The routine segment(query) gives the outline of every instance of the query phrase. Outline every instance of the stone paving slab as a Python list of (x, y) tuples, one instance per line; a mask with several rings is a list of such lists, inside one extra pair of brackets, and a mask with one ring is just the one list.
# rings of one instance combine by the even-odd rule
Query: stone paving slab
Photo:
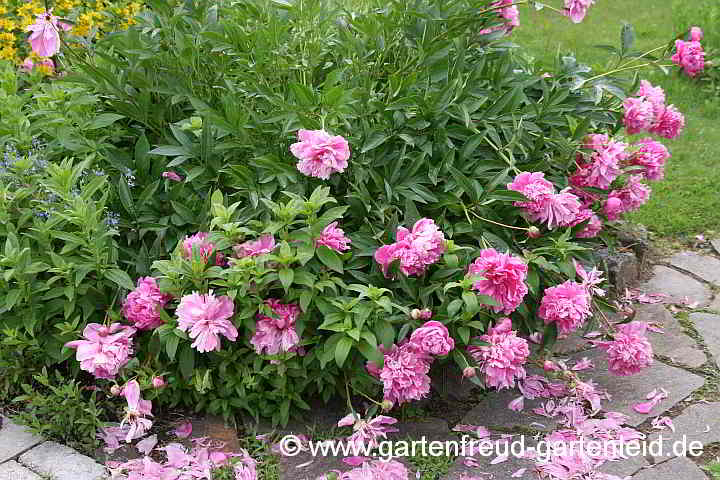
[(630, 476), (649, 466), (648, 461), (642, 456), (638, 455), (636, 456), (629, 456), (625, 459), (621, 459), (607, 462), (599, 468), (599, 472), (617, 476), (623, 478)]
[(14, 461), (9, 461), (0, 465), (0, 480), (42, 480), (42, 478), (33, 472)]
[[(487, 453), (491, 453), (490, 457), (485, 454), (478, 454), (472, 457), (477, 462), (478, 466), (469, 466), (464, 463), (466, 457), (458, 456), (446, 475), (440, 478), (443, 480), (456, 480), (475, 475), (481, 478), (494, 479), (509, 479), (514, 473), (523, 468), (527, 469), (521, 476), (515, 477), (524, 480), (533, 480), (537, 478), (534, 472), (534, 461), (530, 459), (521, 458), (515, 455), (510, 454), (508, 460), (504, 462), (492, 465), (491, 463), (496, 457), (498, 453), (505, 453), (505, 446), (501, 446), (491, 452), (488, 447)], [(531, 436), (526, 434), (522, 435), (525, 447), (531, 447), (536, 445), (537, 441)], [(520, 446), (521, 435), (517, 435), (507, 440), (511, 442), (515, 441)], [(492, 441), (497, 440), (499, 436), (493, 436)], [(481, 472), (490, 475), (480, 475)]]
[(717, 312), (720, 312), (720, 294), (716, 295), (712, 302), (709, 306), (708, 308)]
[(646, 395), (655, 388), (663, 388), (668, 391), (669, 397), (658, 404), (653, 410), (650, 416), (660, 415), (685, 398), (704, 384), (704, 378), (676, 367), (669, 366), (659, 361), (655, 360), (652, 365), (635, 375), (629, 376), (618, 376), (609, 374), (605, 353), (596, 349), (576, 355), (576, 359), (586, 355), (596, 367), (592, 370), (586, 370), (584, 377), (591, 379), (611, 395), (611, 399), (603, 402), (603, 411), (617, 411), (628, 416), (628, 425), (637, 426), (650, 417), (631, 410), (633, 405), (646, 400)]
[(714, 257), (706, 255), (701, 255), (697, 253), (687, 251), (674, 254), (667, 262), (676, 267), (690, 272), (706, 281), (714, 284), (720, 287), (720, 260)]
[(647, 293), (663, 293), (669, 295), (671, 300), (676, 303), (681, 303), (686, 296), (691, 302), (697, 302), (699, 307), (703, 307), (708, 305), (712, 297), (710, 289), (704, 284), (687, 275), (681, 273), (671, 268), (657, 264), (652, 270), (653, 276), (650, 280), (642, 285), (641, 289)]
[(691, 313), (689, 317), (698, 332), (702, 337), (705, 344), (713, 357), (717, 360), (720, 356), (720, 315), (696, 312), (698, 313)]
[(658, 440), (661, 435), (663, 439), (663, 455), (654, 456), (656, 463), (673, 456), (672, 446), (674, 441), (686, 441), (686, 445), (690, 447), (690, 442), (699, 441), (704, 445), (720, 442), (720, 402), (713, 403), (700, 403), (689, 406), (678, 416), (673, 419), (675, 433), (667, 429), (650, 435), (646, 438), (649, 443)]
[(477, 405), (464, 416), (460, 423), (465, 424), (484, 426), (491, 429), (505, 430), (526, 429), (531, 428), (535, 430), (553, 430), (557, 425), (558, 419), (533, 414), (531, 410), (543, 403), (544, 399), (524, 400), (524, 410), (517, 412), (506, 408), (510, 402), (521, 395), (517, 390), (490, 391)]
[(650, 332), (648, 336), (653, 346), (654, 353), (671, 359), (675, 362), (695, 369), (707, 362), (707, 357), (694, 340), (685, 333), (681, 325), (663, 305), (659, 304), (636, 305), (635, 320), (662, 325), (665, 334)]
[(71, 448), (49, 441), (36, 447), (20, 456), (19, 462), (30, 469), (43, 476), (50, 477), (54, 480), (96, 480), (108, 478), (105, 468), (91, 458), (81, 454)]
[(685, 457), (678, 457), (644, 470), (631, 478), (634, 480), (707, 480), (708, 478), (698, 466), (693, 462)]
[(43, 442), (43, 438), (34, 434), (24, 427), (14, 424), (8, 418), (3, 417), (1, 422), (2, 426), (0, 430), (0, 463), (3, 463), (16, 457), (31, 448)]
[(714, 239), (710, 241), (710, 242), (714, 249), (719, 255), (720, 253), (720, 238), (716, 239)]

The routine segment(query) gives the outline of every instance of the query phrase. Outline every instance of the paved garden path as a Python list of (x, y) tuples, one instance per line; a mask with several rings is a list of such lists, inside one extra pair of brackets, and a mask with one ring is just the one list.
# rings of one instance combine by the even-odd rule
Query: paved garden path
[[(615, 377), (608, 374), (603, 355), (579, 338), (572, 339), (563, 346), (568, 358), (578, 359), (586, 357), (596, 366), (589, 376), (613, 396), (603, 406), (604, 410), (621, 412), (629, 416), (628, 424), (647, 433), (650, 441), (660, 434), (649, 427), (651, 419), (661, 415), (672, 417), (676, 430), (660, 432), (670, 441), (686, 435), (687, 441), (698, 440), (709, 450), (720, 444), (720, 275), (720, 255), (713, 253), (680, 252), (665, 259), (653, 267), (652, 278), (640, 286), (645, 293), (666, 293), (669, 297), (664, 304), (637, 304), (635, 319), (663, 325), (665, 334), (651, 333), (656, 360), (651, 367), (632, 377)], [(39, 480), (44, 477), (59, 480), (96, 480), (105, 474), (103, 467), (92, 459), (56, 443), (47, 441), (4, 419), (0, 434), (0, 480)], [(516, 392), (493, 392), (481, 401), (454, 415), (459, 422), (434, 419), (402, 424), (399, 438), (419, 438), (423, 436), (440, 440), (457, 438), (450, 430), (454, 423), (482, 425), (498, 432), (551, 430), (554, 425), (548, 419), (528, 413), (534, 405), (527, 401), (524, 412), (513, 412), (506, 407)], [(698, 466), (715, 459), (707, 453), (700, 458), (639, 456), (605, 465), (604, 471), (638, 480), (705, 480), (711, 477)], [(527, 468), (525, 474), (513, 478), (535, 479), (530, 461), (511, 458), (506, 462), (490, 465), (490, 459), (478, 458), (480, 466), (468, 468), (459, 457), (442, 480), (460, 480), (466, 475), (494, 474), (492, 480), (505, 480), (522, 468)], [(281, 479), (314, 480), (316, 476), (332, 468), (348, 469), (337, 458), (313, 459), (303, 455), (281, 459)], [(656, 388), (665, 388), (670, 395), (645, 416), (631, 410), (632, 405), (644, 400), (647, 393)], [(337, 417), (332, 412), (318, 413), (318, 421), (329, 426)], [(304, 425), (289, 428), (300, 434)], [(720, 241), (715, 247), (720, 251)]]

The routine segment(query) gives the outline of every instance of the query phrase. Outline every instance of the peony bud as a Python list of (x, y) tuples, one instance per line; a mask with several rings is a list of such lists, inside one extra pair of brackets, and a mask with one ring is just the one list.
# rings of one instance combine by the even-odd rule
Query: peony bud
[(393, 402), (388, 400), (384, 400), (382, 403), (382, 408), (384, 412), (390, 411), (393, 407), (394, 406)]
[(473, 367), (467, 366), (463, 371), (463, 377), (466, 378), (470, 378), (476, 376), (476, 369)]
[(152, 378), (152, 384), (153, 388), (158, 389), (163, 387), (167, 385), (163, 377), (157, 376)]
[(419, 309), (412, 309), (410, 313), (410, 317), (415, 320), (417, 320), (420, 318), (421, 312)]
[(549, 360), (546, 360), (543, 365), (543, 369), (546, 371), (554, 371), (558, 370), (558, 369), (557, 365), (553, 362)]
[(533, 226), (532, 226), (528, 228), (528, 234), (527, 232), (528, 237), (533, 238), (533, 239), (540, 238), (542, 235), (540, 231), (537, 227)]
[(120, 396), (122, 393), (122, 387), (121, 387), (118, 385), (113, 385), (110, 389), (110, 394), (113, 396)]

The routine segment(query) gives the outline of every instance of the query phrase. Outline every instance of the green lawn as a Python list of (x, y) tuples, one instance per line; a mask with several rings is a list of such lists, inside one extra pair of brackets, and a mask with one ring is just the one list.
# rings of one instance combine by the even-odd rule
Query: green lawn
[[(653, 183), (653, 194), (649, 203), (630, 217), (661, 235), (692, 235), (713, 230), (720, 231), (720, 195), (717, 190), (720, 179), (720, 98), (708, 98), (693, 81), (674, 73), (667, 77), (658, 71), (645, 70), (642, 75), (653, 83), (662, 85), (666, 90), (668, 102), (676, 105), (686, 116), (686, 128), (683, 134), (673, 141), (664, 141), (672, 153), (664, 181)], [(623, 21), (635, 25), (638, 49), (650, 49), (668, 42), (675, 34), (673, 4), (672, 0), (598, 0), (583, 23), (576, 25), (550, 11), (537, 11), (521, 8), (521, 26), (512, 32), (512, 40), (528, 50), (544, 66), (551, 66), (558, 51), (562, 53), (574, 52), (582, 63), (587, 63), (600, 72), (607, 70), (609, 54), (592, 46), (599, 44), (619, 44), (620, 31)], [(703, 26), (706, 31), (712, 31), (701, 13), (694, 14), (683, 11), (685, 17), (690, 16), (691, 23)]]

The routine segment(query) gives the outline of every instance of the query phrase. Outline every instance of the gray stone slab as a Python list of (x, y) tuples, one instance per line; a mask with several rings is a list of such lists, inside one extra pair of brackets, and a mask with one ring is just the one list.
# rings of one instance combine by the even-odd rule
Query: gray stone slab
[[(575, 355), (576, 360), (586, 356), (596, 365), (594, 369), (584, 371), (582, 376), (592, 380), (611, 395), (610, 400), (603, 401), (602, 408), (606, 411), (617, 411), (628, 416), (628, 425), (637, 426), (649, 418), (663, 413), (682, 400), (704, 384), (704, 379), (699, 376), (678, 368), (669, 366), (657, 360), (649, 367), (634, 375), (628, 376), (618, 376), (609, 374), (605, 352), (597, 350), (593, 350)], [(668, 392), (668, 398), (660, 402), (649, 415), (640, 414), (632, 410), (632, 406), (646, 400), (646, 394), (657, 388), (665, 388)]]
[(720, 294), (717, 294), (708, 308), (711, 310), (715, 311), (720, 313)]
[[(478, 453), (471, 458), (477, 462), (478, 466), (469, 466), (464, 463), (467, 457), (461, 456), (457, 457), (447, 473), (440, 480), (460, 480), (468, 477), (493, 479), (510, 479), (512, 474), (524, 468), (526, 469), (522, 476), (516, 477), (522, 480), (533, 480), (537, 478), (534, 471), (534, 460), (519, 457), (510, 453), (507, 461), (491, 465), (490, 462), (496, 458), (499, 453), (505, 453), (505, 446), (500, 446), (496, 448), (488, 447), (484, 454)], [(521, 438), (524, 438), (524, 445), (528, 448), (537, 444), (537, 440), (531, 436), (527, 435), (517, 435), (507, 440), (510, 442), (520, 442)], [(495, 435), (491, 440), (495, 440), (499, 437)], [(491, 475), (480, 475), (480, 472)], [(486, 456), (487, 452), (491, 455)]]
[(662, 304), (636, 305), (635, 320), (658, 324), (664, 329), (664, 334), (649, 332), (648, 336), (653, 346), (654, 353), (671, 359), (675, 362), (692, 368), (696, 368), (706, 363), (707, 359), (706, 355), (692, 338), (687, 335), (680, 324)]
[(719, 255), (720, 253), (720, 238), (716, 239), (714, 239), (710, 241), (710, 242), (714, 249)]
[(546, 417), (532, 413), (532, 409), (547, 401), (542, 399), (528, 400), (524, 401), (525, 410), (518, 412), (506, 408), (510, 402), (521, 395), (517, 390), (490, 391), (477, 405), (464, 416), (460, 423), (464, 424), (484, 426), (491, 429), (503, 430), (526, 429), (531, 428), (537, 430), (552, 430), (557, 424), (557, 419)]
[(14, 461), (9, 461), (0, 465), (0, 480), (42, 480), (42, 478), (33, 472)]
[(712, 296), (710, 289), (704, 284), (687, 275), (681, 273), (671, 268), (660, 265), (655, 265), (652, 270), (653, 277), (647, 282), (642, 285), (641, 290), (647, 293), (663, 293), (669, 296), (671, 301), (677, 303), (681, 303), (686, 296), (690, 302), (697, 302), (699, 307), (703, 307), (708, 305)]
[(613, 475), (623, 478), (634, 474), (644, 468), (648, 467), (651, 464), (642, 456), (639, 455), (635, 456), (629, 456), (625, 459), (620, 459), (604, 463), (598, 470), (602, 473)]
[(690, 272), (706, 281), (714, 284), (720, 287), (720, 260), (714, 257), (687, 251), (674, 254), (667, 262), (676, 267)]
[(647, 439), (648, 443), (657, 442), (662, 435), (663, 443), (663, 450), (661, 455), (657, 455), (657, 452), (650, 452), (657, 462), (676, 456), (672, 446), (677, 441), (685, 442), (685, 445), (690, 446), (690, 442), (698, 441), (705, 445), (720, 442), (720, 402), (714, 403), (700, 403), (689, 406), (678, 416), (673, 419), (675, 433), (667, 429), (650, 434)]
[(36, 447), (20, 456), (19, 462), (42, 476), (49, 477), (55, 480), (95, 480), (108, 478), (105, 467), (97, 463), (91, 458), (81, 454), (70, 448), (57, 443), (48, 441)]
[(711, 354), (716, 360), (720, 357), (720, 315), (696, 312), (689, 315), (689, 317), (699, 334), (702, 336), (703, 340)]
[(678, 457), (644, 470), (632, 477), (635, 480), (707, 480), (707, 476), (703, 472), (695, 463), (685, 457)]
[(43, 442), (43, 438), (32, 433), (27, 429), (11, 422), (9, 418), (3, 417), (0, 422), (2, 426), (0, 430), (0, 464), (14, 458), (31, 448)]

